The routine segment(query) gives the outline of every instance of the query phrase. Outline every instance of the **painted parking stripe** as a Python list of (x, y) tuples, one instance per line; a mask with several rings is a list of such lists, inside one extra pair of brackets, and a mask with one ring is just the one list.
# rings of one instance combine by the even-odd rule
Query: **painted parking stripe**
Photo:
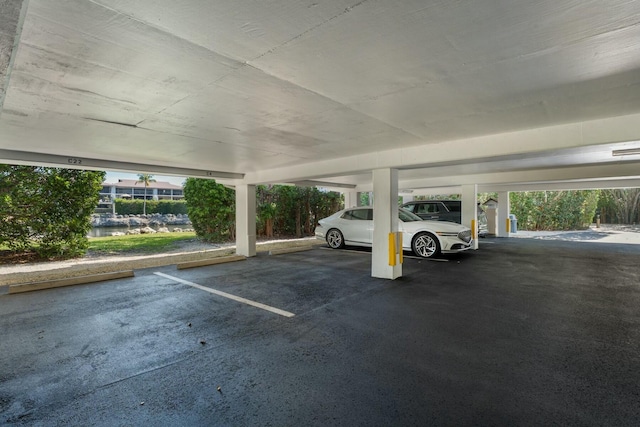
[(287, 317), (295, 317), (294, 313), (289, 312), (273, 307), (257, 302), (240, 297), (220, 291), (210, 288), (188, 281), (172, 276), (159, 272), (154, 272), (154, 274), (174, 281), (183, 284), (208, 292), (220, 296), (265, 310)]

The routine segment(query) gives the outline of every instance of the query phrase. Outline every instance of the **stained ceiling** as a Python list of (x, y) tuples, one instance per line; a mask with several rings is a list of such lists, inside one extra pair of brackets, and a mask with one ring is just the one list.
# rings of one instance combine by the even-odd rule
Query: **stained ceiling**
[(346, 188), (369, 189), (372, 168), (389, 167), (400, 168), (400, 188), (424, 189), (474, 183), (482, 188), (537, 183), (617, 181), (640, 186), (640, 154), (611, 155), (614, 150), (640, 148), (640, 7), (637, 1), (541, 0), (478, 1), (434, 0), (288, 0), (137, 0), (7, 0), (0, 23), (0, 68), (5, 85), (0, 120), (0, 162), (65, 164), (81, 167), (207, 176), (231, 183), (319, 182)]

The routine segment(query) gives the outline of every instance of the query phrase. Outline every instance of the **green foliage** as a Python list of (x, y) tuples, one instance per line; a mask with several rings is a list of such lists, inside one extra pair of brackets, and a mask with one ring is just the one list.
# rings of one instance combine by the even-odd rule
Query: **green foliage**
[(600, 191), (600, 199), (598, 203), (598, 211), (601, 217), (601, 222), (624, 224), (640, 223), (640, 188), (627, 188), (625, 189), (609, 189)]
[(330, 215), (340, 209), (342, 202), (341, 194), (334, 192), (324, 192), (314, 187), (302, 187), (276, 185), (272, 186), (258, 186), (256, 191), (257, 195), (258, 220), (257, 229), (259, 234), (267, 237), (278, 236), (292, 236), (301, 237), (305, 235), (312, 235), (318, 220)]
[[(176, 215), (181, 214), (187, 214), (187, 205), (185, 200), (148, 200), (146, 203), (146, 210), (147, 214), (159, 213), (160, 214), (172, 214)], [(122, 215), (136, 215), (143, 214), (144, 210), (144, 200), (135, 200), (115, 199), (116, 213)]]
[[(445, 195), (439, 195), (419, 196), (415, 196), (414, 199), (418, 201), (423, 200), (461, 200), (461, 194), (447, 194)], [(477, 202), (482, 204), (488, 200), (488, 199), (493, 198), (497, 200), (497, 193), (493, 192), (494, 193), (477, 193)]]
[[(256, 186), (256, 227), (258, 235), (267, 237), (280, 236), (295, 236), (312, 235), (318, 220), (331, 214), (340, 209), (342, 199), (339, 193), (321, 191), (315, 188), (276, 185), (274, 186)], [(235, 239), (235, 192), (211, 180), (190, 178), (185, 182), (184, 191), (189, 217), (198, 236), (208, 241), (221, 241)]]
[(87, 248), (88, 241), (86, 236), (91, 228), (90, 218), (98, 203), (100, 190), (105, 176), (104, 172), (25, 166), (0, 165), (0, 244), (4, 244), (14, 251), (34, 251), (43, 258), (62, 258), (78, 256), (84, 254)]
[(184, 194), (187, 205), (187, 211), (194, 229), (199, 237), (207, 241), (227, 241), (235, 239), (235, 191), (217, 183), (213, 180), (194, 178), (188, 178), (184, 185)]
[(565, 230), (586, 229), (593, 221), (599, 197), (599, 192), (594, 190), (583, 190), (579, 191), (551, 191), (510, 193), (510, 212), (516, 215), (519, 229), (530, 230)]

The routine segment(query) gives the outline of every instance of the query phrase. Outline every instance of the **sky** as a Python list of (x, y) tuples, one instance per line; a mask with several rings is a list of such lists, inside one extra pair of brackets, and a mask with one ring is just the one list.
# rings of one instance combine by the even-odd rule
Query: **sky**
[[(105, 180), (106, 182), (111, 183), (117, 182), (120, 179), (127, 179), (138, 180), (138, 174), (118, 172), (108, 171)], [(184, 177), (167, 176), (161, 175), (152, 175), (152, 179), (154, 179), (157, 181), (168, 182), (175, 185), (182, 185), (186, 178)]]

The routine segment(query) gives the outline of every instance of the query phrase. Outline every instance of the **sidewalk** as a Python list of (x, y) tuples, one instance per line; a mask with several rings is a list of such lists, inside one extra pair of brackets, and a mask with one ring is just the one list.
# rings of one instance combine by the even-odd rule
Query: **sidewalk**
[(640, 244), (640, 226), (636, 225), (621, 225), (601, 224), (600, 229), (593, 224), (588, 230), (556, 231), (529, 231), (519, 230), (515, 233), (511, 233), (509, 237), (518, 238), (528, 238), (544, 240), (560, 240), (565, 241), (588, 242), (626, 244)]

